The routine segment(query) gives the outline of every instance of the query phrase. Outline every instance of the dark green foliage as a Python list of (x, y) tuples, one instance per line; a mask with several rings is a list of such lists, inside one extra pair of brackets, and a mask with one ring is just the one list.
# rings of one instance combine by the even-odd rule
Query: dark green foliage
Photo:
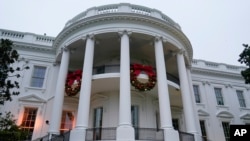
[(0, 140), (3, 141), (15, 141), (13, 140), (17, 141), (26, 139), (28, 135), (28, 133), (22, 130), (20, 126), (16, 125), (16, 119), (15, 121), (13, 114), (12, 116), (11, 112), (7, 112), (6, 111), (5, 116), (1, 117), (0, 115)]
[(249, 68), (244, 69), (246, 70), (241, 71), (241, 74), (245, 80), (246, 85), (247, 84), (250, 84), (250, 46), (246, 44), (243, 44), (244, 48), (245, 47), (241, 54), (238, 56), (241, 57), (237, 60), (242, 64), (244, 64)]
[(12, 77), (16, 77), (18, 78), (21, 76), (15, 72), (17, 71), (21, 71), (24, 69), (29, 69), (29, 67), (19, 68), (20, 67), (14, 68), (12, 67), (12, 63), (13, 65), (18, 59), (19, 55), (17, 51), (12, 49), (12, 45), (13, 45), (12, 41), (11, 41), (7, 39), (1, 39), (0, 44), (0, 104), (4, 104), (4, 101), (10, 101), (12, 100), (11, 96), (14, 95), (18, 95), (19, 93), (18, 91), (14, 91), (14, 88), (19, 88), (19, 83), (16, 81), (12, 81), (8, 78)]

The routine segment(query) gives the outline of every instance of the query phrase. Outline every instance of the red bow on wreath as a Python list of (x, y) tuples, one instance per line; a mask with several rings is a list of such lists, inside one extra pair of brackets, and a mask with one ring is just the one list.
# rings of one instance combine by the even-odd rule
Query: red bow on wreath
[(153, 66), (147, 66), (139, 64), (133, 64), (132, 67), (134, 69), (134, 73), (137, 77), (141, 72), (142, 71), (144, 71), (149, 77), (153, 77), (156, 76), (156, 75), (152, 67)]
[[(145, 91), (150, 90), (155, 86), (156, 80), (156, 74), (152, 67), (153, 66), (147, 66), (139, 64), (135, 64), (131, 65), (131, 84), (137, 89), (141, 91)], [(140, 82), (137, 78), (138, 76), (143, 70), (148, 76), (149, 77), (148, 82), (144, 83)]]
[(82, 74), (82, 70), (75, 70), (77, 71), (71, 72), (68, 73), (66, 82), (65, 87), (65, 91), (68, 96), (75, 96), (80, 90), (81, 84)]

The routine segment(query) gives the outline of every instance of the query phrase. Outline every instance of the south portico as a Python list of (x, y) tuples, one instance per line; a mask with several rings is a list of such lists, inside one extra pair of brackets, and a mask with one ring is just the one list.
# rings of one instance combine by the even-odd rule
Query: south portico
[[(131, 105), (130, 71), (130, 39), (131, 31), (123, 30), (117, 33), (120, 37), (120, 72), (119, 115), (119, 120), (116, 132), (116, 140), (135, 140), (134, 131), (131, 122), (131, 115), (130, 111)], [(71, 132), (70, 140), (74, 140), (75, 141), (85, 139), (86, 131), (89, 127), (89, 119), (91, 95), (91, 90), (93, 66), (95, 43), (95, 36), (98, 34), (90, 34), (81, 39), (85, 41), (85, 52), (82, 73), (83, 78), (82, 81), (81, 90), (79, 96), (79, 100), (75, 127)], [(168, 85), (166, 71), (167, 66), (165, 67), (160, 67), (165, 65), (163, 40), (165, 41), (164, 37), (159, 36), (155, 36), (153, 42), (155, 54), (157, 77), (159, 104), (159, 108), (161, 128), (164, 132), (164, 140), (169, 140), (170, 138), (174, 140), (179, 140), (179, 135), (177, 131), (173, 129), (169, 94), (168, 87), (165, 87)], [(184, 55), (185, 51), (181, 50), (181, 51), (174, 53), (177, 59), (180, 81), (180, 89), (183, 94), (182, 95), (185, 119), (187, 131), (199, 137), (199, 129), (196, 129), (196, 121), (194, 121), (193, 114), (195, 114), (194, 108), (190, 98), (191, 93), (188, 76), (186, 75), (188, 71), (185, 64)], [(52, 112), (50, 129), (49, 130), (50, 134), (59, 134), (61, 116), (57, 111), (62, 111), (64, 96), (64, 90), (67, 73), (69, 68), (70, 50), (66, 45), (62, 50), (62, 54), (61, 61), (56, 88), (56, 92), (54, 100), (53, 112)]]

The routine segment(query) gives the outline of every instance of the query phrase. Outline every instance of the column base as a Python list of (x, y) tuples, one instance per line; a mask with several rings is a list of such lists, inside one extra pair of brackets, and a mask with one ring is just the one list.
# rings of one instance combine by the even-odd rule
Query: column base
[(117, 132), (116, 141), (134, 141), (135, 139), (135, 135), (134, 128), (132, 126), (126, 125), (121, 126), (117, 127), (116, 134)]
[(194, 134), (195, 141), (203, 141), (202, 136), (199, 134)]
[(85, 141), (86, 133), (86, 129), (78, 129), (74, 128), (76, 129), (71, 130), (70, 134), (70, 138), (69, 141)]
[(164, 129), (164, 141), (180, 141), (179, 136), (179, 135), (178, 131), (177, 131), (173, 129)]

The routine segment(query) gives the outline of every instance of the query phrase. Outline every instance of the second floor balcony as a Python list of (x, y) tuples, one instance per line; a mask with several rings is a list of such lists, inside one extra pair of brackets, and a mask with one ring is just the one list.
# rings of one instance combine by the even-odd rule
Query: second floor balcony
[[(109, 73), (120, 73), (120, 65), (118, 64), (114, 64), (116, 65), (105, 65), (95, 66), (93, 69), (93, 75), (99, 75)], [(167, 74), (167, 78), (169, 82), (170, 81), (178, 85), (180, 84), (179, 79), (180, 78), (178, 78), (173, 75), (169, 73), (165, 73)], [(146, 75), (146, 73), (142, 71), (142, 73), (140, 73)], [(155, 67), (154, 70), (155, 71), (156, 71)]]

